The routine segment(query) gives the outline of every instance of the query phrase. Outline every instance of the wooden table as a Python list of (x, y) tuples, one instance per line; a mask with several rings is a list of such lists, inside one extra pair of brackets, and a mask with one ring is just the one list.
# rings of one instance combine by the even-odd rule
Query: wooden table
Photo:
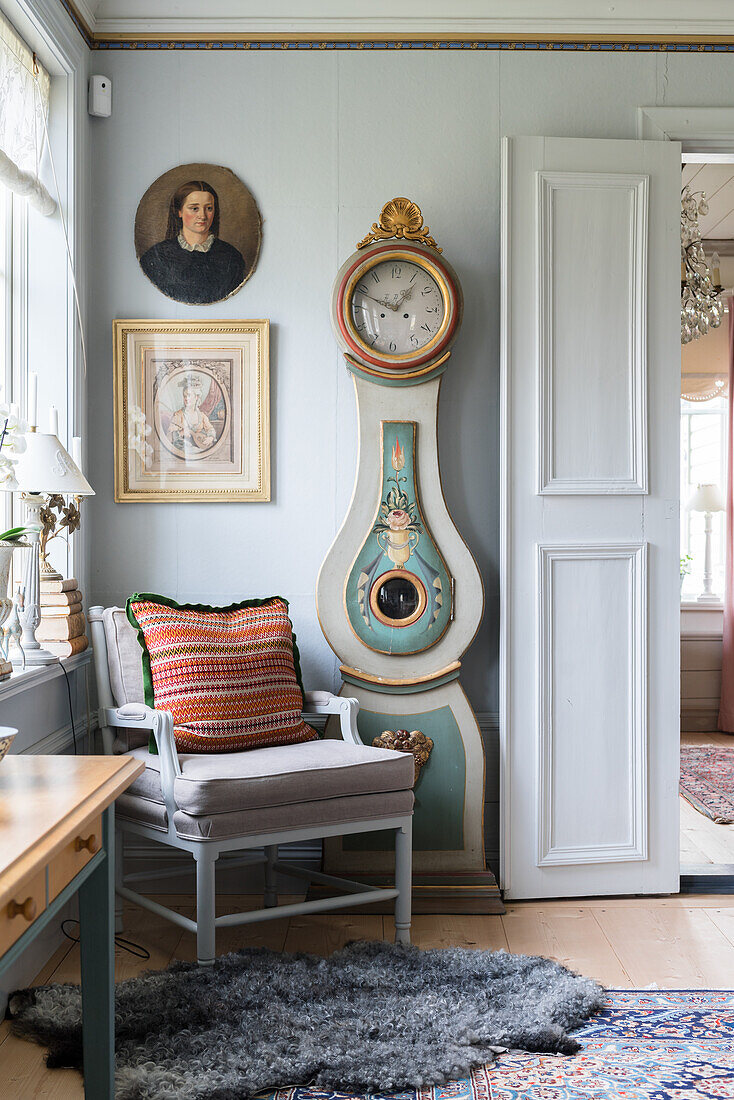
[(129, 757), (10, 755), (0, 762), (0, 976), (48, 924), (55, 920), (66, 902), (79, 891), (84, 1073), (85, 1096), (93, 1100), (111, 1100), (114, 1094), (114, 801), (143, 770), (143, 763)]

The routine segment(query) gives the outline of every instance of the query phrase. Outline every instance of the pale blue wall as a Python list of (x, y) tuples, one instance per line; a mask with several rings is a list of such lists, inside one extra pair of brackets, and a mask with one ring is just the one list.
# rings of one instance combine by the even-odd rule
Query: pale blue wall
[[(478, 560), (488, 593), (484, 624), (465, 661), (464, 682), (476, 710), (497, 711), (499, 267), (500, 136), (515, 133), (621, 138), (636, 137), (636, 106), (658, 104), (722, 105), (734, 97), (733, 59), (706, 55), (409, 51), (215, 53), (158, 51), (98, 53), (91, 63), (113, 80), (113, 117), (92, 120), (93, 216), (90, 317), (90, 474), (98, 494), (89, 505), (93, 549), (90, 597), (97, 602), (121, 601), (135, 588), (165, 592), (180, 599), (227, 603), (236, 597), (280, 592), (290, 600), (309, 688), (338, 684), (336, 662), (318, 630), (313, 595), (318, 568), (346, 510), (352, 488), (355, 454), (353, 393), (330, 331), (328, 309), (332, 278), (387, 199), (400, 194), (415, 198), (464, 285), (465, 320), (443, 388), (440, 434), (445, 493), (457, 523)], [(268, 505), (114, 505), (113, 492), (111, 320), (115, 318), (267, 317), (271, 319), (273, 499)], [(159, 173), (188, 160), (227, 164), (252, 188), (264, 218), (264, 241), (257, 272), (234, 298), (212, 307), (180, 307), (163, 296), (141, 274), (133, 249), (133, 221), (139, 197)]]

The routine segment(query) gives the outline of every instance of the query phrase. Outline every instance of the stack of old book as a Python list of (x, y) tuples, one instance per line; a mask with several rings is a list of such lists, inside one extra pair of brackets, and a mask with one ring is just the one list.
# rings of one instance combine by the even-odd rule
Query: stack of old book
[(75, 578), (45, 578), (41, 574), (40, 587), (41, 621), (35, 633), (36, 638), (43, 648), (61, 658), (66, 658), (83, 651), (87, 648), (86, 623), (82, 605), (82, 596)]

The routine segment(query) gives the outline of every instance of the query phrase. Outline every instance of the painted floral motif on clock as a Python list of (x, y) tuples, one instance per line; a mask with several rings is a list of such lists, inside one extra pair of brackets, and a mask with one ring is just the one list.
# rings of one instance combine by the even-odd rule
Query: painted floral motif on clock
[(418, 652), (434, 644), (444, 633), (450, 618), (451, 582), (444, 562), (422, 515), (415, 471), (416, 424), (412, 422), (386, 422), (382, 422), (382, 456), (380, 492), (376, 517), (351, 569), (346, 586), (346, 604), (350, 623), (357, 636), (371, 648), (379, 652), (402, 654)]

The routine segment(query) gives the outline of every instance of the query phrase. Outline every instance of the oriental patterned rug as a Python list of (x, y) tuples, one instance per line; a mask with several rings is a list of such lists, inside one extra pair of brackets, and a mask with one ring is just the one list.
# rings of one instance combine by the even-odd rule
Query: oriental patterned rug
[(719, 824), (734, 823), (734, 747), (701, 746), (681, 745), (681, 764), (680, 791), (683, 797), (697, 810)]
[[(373, 1092), (368, 1100), (622, 1100), (734, 1100), (734, 992), (709, 990), (609, 990), (606, 1009), (573, 1035), (581, 1042), (581, 1051), (574, 1055), (542, 1055), (520, 1052), (503, 1053), (494, 1064), (474, 1071), (471, 1077), (438, 1087), (380, 1095)], [(351, 1095), (308, 1088), (292, 1088), (261, 1094), (263, 1100), (362, 1100)]]

